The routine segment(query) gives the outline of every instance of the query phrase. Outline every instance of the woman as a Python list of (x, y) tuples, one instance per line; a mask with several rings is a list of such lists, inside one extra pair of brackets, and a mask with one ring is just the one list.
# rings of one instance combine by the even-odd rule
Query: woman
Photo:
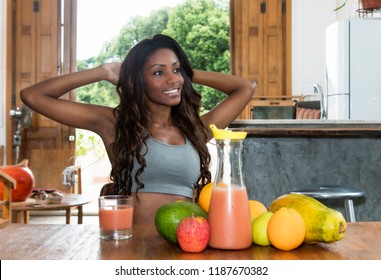
[[(134, 215), (134, 223), (154, 223), (154, 214), (160, 205), (178, 200), (192, 200), (194, 192), (198, 196), (201, 189), (211, 178), (209, 170), (210, 158), (206, 144), (213, 137), (208, 125), (213, 123), (219, 128), (225, 128), (237, 117), (251, 99), (255, 89), (255, 83), (232, 75), (198, 70), (193, 70), (185, 54), (176, 41), (166, 35), (157, 35), (150, 39), (143, 40), (133, 47), (122, 63), (105, 64), (95, 68), (52, 78), (22, 90), (21, 98), (24, 103), (34, 110), (56, 121), (69, 126), (89, 130), (98, 134), (104, 142), (112, 166), (111, 177), (112, 183), (102, 190), (103, 193), (126, 194), (135, 196)], [(116, 108), (88, 104), (59, 99), (66, 93), (76, 88), (105, 79), (114, 84), (119, 95), (120, 103)], [(201, 95), (194, 90), (192, 82), (214, 88), (226, 94), (227, 98), (210, 111), (200, 117)]]

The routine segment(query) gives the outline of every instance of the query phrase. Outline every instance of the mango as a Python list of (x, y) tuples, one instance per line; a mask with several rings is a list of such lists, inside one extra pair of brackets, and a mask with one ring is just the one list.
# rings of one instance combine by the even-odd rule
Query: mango
[(268, 210), (274, 213), (282, 207), (287, 207), (295, 209), (304, 219), (306, 226), (306, 236), (303, 244), (329, 243), (335, 242), (343, 239), (346, 233), (347, 223), (341, 212), (326, 206), (322, 203), (312, 197), (300, 194), (286, 194), (279, 197), (272, 202)]

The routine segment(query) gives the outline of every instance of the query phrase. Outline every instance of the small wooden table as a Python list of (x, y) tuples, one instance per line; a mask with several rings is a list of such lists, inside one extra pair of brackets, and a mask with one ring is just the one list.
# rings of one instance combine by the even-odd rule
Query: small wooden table
[(347, 233), (343, 240), (329, 244), (321, 243), (313, 245), (304, 245), (292, 251), (282, 251), (270, 246), (265, 247), (254, 245), (244, 250), (220, 250), (209, 248), (200, 253), (184, 253), (179, 246), (164, 240), (158, 233), (154, 225), (134, 225), (132, 239), (116, 241), (99, 239), (99, 229), (97, 225), (74, 225), (22, 224), (9, 224), (0, 230), (0, 260), (23, 260), (27, 259), (52, 260), (62, 260), (75, 259), (79, 260), (100, 259), (122, 260), (126, 259), (139, 260), (274, 260), (381, 260), (381, 244), (379, 237), (381, 230), (381, 222), (358, 222), (356, 223), (348, 223)]
[(35, 203), (35, 199), (30, 198), (23, 202), (16, 202), (12, 203), (12, 222), (19, 223), (21, 222), (21, 217), (24, 217), (24, 223), (28, 223), (28, 212), (33, 211), (66, 210), (66, 224), (70, 224), (70, 218), (71, 208), (78, 207), (78, 224), (82, 224), (83, 220), (83, 211), (82, 206), (93, 201), (89, 197), (79, 194), (65, 194), (62, 199), (62, 200), (58, 202), (50, 203), (43, 204), (43, 207), (35, 208), (27, 205)]

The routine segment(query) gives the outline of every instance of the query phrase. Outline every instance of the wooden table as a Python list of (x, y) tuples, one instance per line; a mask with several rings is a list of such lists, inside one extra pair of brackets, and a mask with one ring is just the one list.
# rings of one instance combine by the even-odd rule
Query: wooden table
[(359, 222), (357, 223), (348, 223), (347, 235), (340, 241), (329, 244), (304, 245), (292, 251), (282, 251), (270, 246), (264, 247), (253, 245), (249, 248), (244, 250), (220, 250), (207, 248), (203, 253), (185, 253), (176, 245), (168, 242), (159, 235), (153, 225), (134, 225), (132, 239), (120, 241), (99, 240), (98, 225), (81, 225), (9, 224), (0, 230), (0, 260), (16, 260), (36, 259), (44, 260), (91, 259), (110, 259), (119, 260), (123, 259), (146, 260), (168, 260), (172, 259), (185, 260), (295, 260), (303, 259), (308, 260), (381, 260), (381, 243), (379, 239), (381, 228), (381, 222)]
[(12, 221), (16, 223), (21, 223), (21, 216), (24, 220), (24, 223), (28, 223), (28, 212), (33, 211), (66, 210), (66, 224), (70, 224), (70, 220), (71, 210), (74, 206), (78, 208), (78, 224), (82, 224), (83, 220), (83, 211), (82, 206), (93, 201), (89, 197), (79, 194), (65, 194), (62, 198), (62, 200), (58, 202), (50, 203), (43, 204), (43, 208), (34, 208), (27, 205), (37, 202), (35, 201), (37, 200), (29, 198), (23, 202), (16, 202), (12, 203)]

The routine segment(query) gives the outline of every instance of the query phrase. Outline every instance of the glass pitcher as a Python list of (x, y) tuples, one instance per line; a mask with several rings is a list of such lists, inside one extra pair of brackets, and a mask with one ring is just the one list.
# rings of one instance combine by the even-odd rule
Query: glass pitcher
[(209, 247), (221, 249), (244, 249), (250, 247), (252, 243), (251, 222), (247, 190), (243, 180), (242, 167), (242, 151), (244, 139), (246, 138), (246, 132), (235, 132), (228, 130), (217, 129), (213, 124), (211, 126), (217, 147), (217, 169), (212, 192), (208, 217), (211, 233)]

